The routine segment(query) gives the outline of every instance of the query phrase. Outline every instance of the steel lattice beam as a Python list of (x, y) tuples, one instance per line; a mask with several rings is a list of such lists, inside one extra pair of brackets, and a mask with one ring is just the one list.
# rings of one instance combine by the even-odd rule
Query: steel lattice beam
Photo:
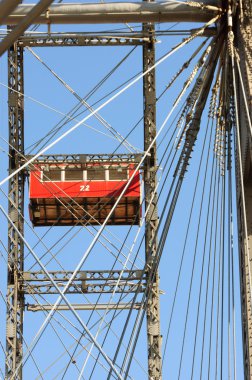
[[(22, 359), (23, 327), (23, 320), (24, 298), (18, 287), (18, 281), (21, 271), (23, 271), (23, 254), (24, 248), (23, 243), (13, 226), (9, 223), (8, 228), (8, 277), (7, 300), (7, 315), (6, 338), (6, 379), (10, 379)], [(10, 89), (8, 93), (9, 115), (9, 140), (10, 146), (9, 171), (10, 173), (18, 167), (18, 155), (16, 152), (23, 154), (24, 147), (23, 134), (24, 136), (23, 101), (23, 97), (19, 94), (24, 92), (23, 83), (23, 49), (14, 44), (10, 49), (8, 53), (8, 80)], [(23, 235), (23, 226), (24, 222), (22, 217), (24, 209), (24, 177), (21, 172), (9, 180), (9, 202), (8, 209), (10, 219)], [(22, 379), (22, 370), (21, 367), (15, 379), (19, 380)]]
[[(240, 246), (240, 270), (241, 292), (242, 320), (244, 356), (244, 376), (246, 380), (252, 379), (252, 316), (251, 293), (250, 287), (252, 280), (250, 276), (252, 272), (252, 264), (248, 254), (252, 255), (252, 147), (251, 134), (249, 130), (248, 118), (246, 113), (241, 84), (239, 84), (239, 75), (237, 71), (237, 79), (239, 102), (239, 114), (240, 126), (241, 148), (242, 157), (245, 199), (247, 230), (244, 222), (243, 211), (243, 206), (241, 189), (240, 176), (237, 174), (237, 190), (238, 214)], [(252, 0), (241, 1), (242, 7), (237, 15), (237, 25), (235, 37), (235, 43), (238, 49), (243, 83), (245, 87), (246, 97), (251, 120), (252, 116), (252, 58), (251, 54), (252, 44)], [(248, 237), (248, 241), (246, 244), (246, 232)]]
[[(156, 144), (154, 144), (150, 151), (150, 155), (145, 160), (144, 174), (145, 208), (149, 210), (146, 216), (145, 239), (145, 243), (146, 261), (151, 271), (157, 252), (157, 241), (156, 234), (158, 226), (157, 197), (156, 190), (157, 180), (156, 176), (157, 166), (157, 159)], [(154, 380), (161, 380), (162, 376), (161, 371), (162, 366), (161, 359), (161, 346), (160, 323), (159, 288), (159, 276), (156, 272), (154, 281), (148, 290), (148, 297), (146, 306), (147, 324), (148, 358), (148, 369), (149, 377)], [(151, 70), (143, 79), (144, 103), (144, 149), (146, 152), (156, 135), (156, 87), (155, 70)], [(151, 43), (145, 43), (143, 47), (143, 70), (144, 72), (155, 64), (155, 44), (153, 39)], [(153, 37), (155, 33), (155, 26), (150, 24), (143, 24), (143, 32)], [(148, 271), (147, 273), (147, 284), (150, 277)]]
[(66, 46), (70, 47), (83, 46), (138, 46), (149, 40), (149, 39), (140, 34), (120, 35), (111, 36), (107, 35), (81, 35), (72, 33), (74, 34), (55, 35), (49, 34), (47, 35), (25, 36), (19, 39), (18, 42), (19, 46), (26, 47), (59, 47)]
[[(69, 287), (66, 292), (66, 294), (98, 293), (133, 293), (137, 291), (143, 292), (145, 289), (145, 277), (141, 270), (125, 270), (122, 274), (120, 270), (113, 270), (111, 271), (107, 270), (93, 271), (81, 271), (77, 274), (74, 282)], [(44, 272), (38, 271), (40, 272), (26, 272), (20, 273), (20, 290), (26, 294), (58, 294), (57, 290)], [(62, 271), (49, 271), (50, 275), (60, 288), (65, 286), (73, 272), (69, 271), (64, 272)], [(120, 276), (120, 281), (117, 280)]]
[[(52, 163), (65, 164), (82, 164), (84, 165), (88, 163), (98, 162), (111, 163), (115, 162), (118, 163), (139, 163), (141, 159), (141, 154), (135, 154), (131, 153), (119, 154), (116, 153), (112, 154), (71, 154), (63, 155), (65, 154), (46, 155), (42, 155), (37, 158), (33, 163), (34, 165), (37, 164), (39, 165)], [(32, 158), (32, 155), (27, 155), (26, 158), (28, 160)]]

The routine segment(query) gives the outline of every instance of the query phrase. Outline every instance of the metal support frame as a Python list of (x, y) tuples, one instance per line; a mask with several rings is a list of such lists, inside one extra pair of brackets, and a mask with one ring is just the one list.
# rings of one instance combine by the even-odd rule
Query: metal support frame
[[(52, 163), (56, 164), (82, 164), (84, 165), (88, 163), (129, 163), (139, 163), (141, 159), (142, 154), (120, 154), (114, 153), (116, 154), (69, 154), (65, 155), (61, 154), (49, 155), (42, 155), (37, 158), (33, 163), (34, 165), (38, 164), (39, 165), (43, 165)], [(27, 155), (26, 158), (28, 160), (32, 158), (32, 155)], [(23, 163), (25, 162), (23, 159)]]
[[(240, 273), (241, 295), (242, 321), (242, 328), (244, 363), (244, 376), (245, 380), (251, 380), (252, 372), (252, 328), (251, 291), (250, 286), (251, 280), (249, 277), (252, 270), (252, 264), (249, 260), (247, 253), (245, 242), (245, 228), (242, 210), (242, 203), (240, 190), (240, 186), (238, 185), (238, 214), (240, 247)], [(248, 251), (252, 253), (252, 168), (250, 171), (250, 178), (247, 178), (244, 183), (247, 225), (248, 243)], [(249, 271), (249, 265), (250, 267), (250, 274)]]
[(138, 33), (130, 33), (122, 35), (95, 35), (74, 33), (64, 34), (44, 34), (32, 36), (22, 36), (18, 41), (19, 46), (26, 47), (61, 47), (92, 46), (138, 46), (149, 40), (145, 36)]
[[(143, 292), (145, 289), (145, 276), (143, 276), (143, 271), (139, 270), (125, 270), (122, 275), (120, 270), (102, 270), (96, 271), (89, 270), (85, 271), (79, 271), (73, 283), (69, 287), (66, 292), (66, 294), (98, 293), (133, 293), (137, 291)], [(44, 272), (40, 271), (36, 272), (22, 272), (20, 280), (20, 289), (26, 294), (58, 294), (57, 290)], [(69, 271), (50, 271), (49, 273), (53, 279), (58, 285), (60, 288), (65, 286), (73, 272)], [(118, 283), (118, 279), (121, 274), (121, 280)]]
[[(240, 126), (241, 148), (243, 167), (244, 189), (247, 227), (248, 247), (246, 247), (245, 235), (246, 236), (245, 226), (242, 209), (241, 187), (239, 177), (237, 175), (237, 202), (240, 245), (240, 273), (241, 295), (242, 320), (243, 340), (244, 366), (244, 376), (246, 380), (252, 379), (252, 316), (251, 293), (250, 285), (252, 282), (252, 278), (249, 278), (252, 271), (252, 265), (247, 254), (248, 251), (252, 256), (252, 143), (249, 131), (248, 121), (243, 98), (241, 86), (239, 85), (238, 72), (237, 79), (239, 99), (239, 112)], [(236, 44), (238, 49), (243, 82), (245, 87), (246, 97), (250, 114), (250, 118), (252, 118), (252, 59), (251, 55), (252, 41), (252, 25), (251, 21), (252, 15), (252, 0), (242, 0), (242, 8), (237, 16)]]
[[(10, 379), (22, 359), (23, 312), (24, 308), (24, 298), (23, 294), (19, 289), (19, 276), (23, 269), (24, 246), (22, 241), (12, 225), (8, 224), (8, 262), (7, 315), (6, 338), (6, 379)], [(10, 145), (9, 172), (13, 172), (19, 165), (17, 152), (23, 154), (24, 146), (24, 118), (23, 97), (19, 94), (24, 92), (23, 85), (23, 49), (14, 44), (10, 49), (8, 53), (8, 80), (10, 88), (8, 94), (9, 120), (9, 141)], [(24, 222), (22, 217), (24, 208), (24, 177), (21, 172), (9, 180), (9, 203), (8, 205), (9, 215), (13, 223), (23, 235), (24, 226)], [(22, 371), (21, 366), (15, 379), (22, 380)]]
[[(149, 206), (149, 211), (146, 217), (145, 238), (145, 243), (146, 261), (151, 272), (152, 265), (155, 261), (157, 250), (157, 241), (156, 234), (158, 226), (157, 199), (157, 195), (152, 197), (157, 184), (156, 171), (157, 167), (156, 160), (156, 144), (154, 144), (150, 151), (150, 155), (146, 158), (144, 170), (145, 206), (146, 210)], [(160, 323), (159, 288), (159, 276), (157, 272), (153, 283), (148, 290), (148, 296), (146, 308), (147, 320), (148, 361), (148, 370), (149, 378), (156, 380), (160, 380), (162, 376), (161, 371), (161, 346)], [(146, 152), (156, 135), (156, 101), (155, 70), (151, 70), (143, 79), (144, 103), (144, 149)], [(143, 71), (145, 71), (155, 64), (155, 45), (154, 41), (155, 29), (154, 25), (150, 24), (143, 24), (143, 32), (150, 35), (152, 42), (143, 44)], [(151, 274), (147, 272), (147, 284)]]

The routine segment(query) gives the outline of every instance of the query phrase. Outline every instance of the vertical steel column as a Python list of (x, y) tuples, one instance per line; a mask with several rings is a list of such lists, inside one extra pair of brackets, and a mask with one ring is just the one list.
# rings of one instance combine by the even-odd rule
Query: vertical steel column
[[(248, 257), (246, 247), (244, 243), (245, 239), (245, 227), (242, 213), (241, 196), (238, 196), (238, 212), (239, 226), (240, 248), (240, 271), (241, 293), (242, 321), (243, 342), (244, 364), (244, 376), (246, 380), (251, 380), (252, 376), (252, 322), (251, 299), (251, 290), (250, 288), (251, 280), (250, 276), (252, 272), (252, 264)], [(250, 171), (250, 177), (244, 182), (246, 214), (247, 222), (248, 244), (248, 249), (251, 255), (252, 251), (252, 168)], [(239, 185), (238, 187), (238, 195), (239, 193)]]
[[(152, 198), (157, 183), (156, 174), (156, 143), (150, 150), (150, 155), (146, 159), (144, 169), (145, 206), (145, 208), (149, 207), (149, 211), (146, 217), (145, 239), (146, 261), (149, 265), (150, 271), (156, 254), (157, 246), (156, 232), (158, 225), (157, 200), (157, 194)], [(160, 324), (159, 289), (159, 277), (157, 273), (153, 284), (148, 291), (147, 312), (147, 329), (148, 351), (148, 368), (149, 378), (156, 380), (160, 380), (162, 376), (161, 373), (161, 347)], [(156, 136), (156, 99), (155, 76), (155, 70), (151, 70), (143, 79), (144, 99), (144, 150), (147, 150), (150, 144)], [(145, 43), (143, 46), (143, 70), (145, 71), (155, 63), (155, 41), (154, 43), (155, 27), (151, 24), (143, 24), (143, 31), (151, 36), (151, 43)], [(147, 282), (148, 280), (148, 272), (147, 274)]]
[[(22, 241), (10, 223), (8, 226), (8, 263), (7, 314), (6, 337), (6, 379), (10, 379), (22, 359), (23, 323), (24, 298), (19, 289), (18, 282), (20, 271), (23, 271), (23, 259), (24, 247)], [(9, 124), (9, 141), (10, 145), (9, 152), (9, 173), (13, 172), (18, 167), (19, 157), (18, 152), (23, 154), (24, 148), (24, 117), (23, 96), (14, 91), (23, 92), (23, 49), (14, 44), (8, 52), (8, 84), (10, 88), (8, 94)], [(8, 210), (11, 220), (23, 236), (23, 218), (22, 218), (24, 206), (24, 177), (22, 173), (14, 176), (9, 182), (9, 199)], [(22, 367), (14, 378), (19, 380), (22, 379)]]
[[(242, 91), (239, 81), (238, 71), (237, 76), (239, 103), (239, 114), (242, 158), (243, 164), (243, 179), (246, 212), (247, 230), (244, 222), (242, 208), (241, 185), (238, 177), (237, 189), (239, 233), (240, 245), (240, 272), (241, 294), (242, 320), (244, 355), (244, 372), (246, 380), (252, 380), (252, 325), (251, 292), (250, 286), (252, 283), (251, 273), (252, 275), (252, 263), (249, 259), (247, 252), (252, 256), (252, 152), (252, 143), (250, 134), (248, 132), (248, 123)], [(252, 15), (252, 0), (244, 0), (239, 3), (243, 6), (239, 11), (237, 23), (236, 38), (236, 44), (239, 52), (242, 77), (245, 88), (247, 103), (249, 107), (250, 119), (252, 116), (252, 59), (251, 53), (252, 45), (252, 27), (251, 23)], [(246, 232), (248, 237), (248, 248), (245, 240)]]

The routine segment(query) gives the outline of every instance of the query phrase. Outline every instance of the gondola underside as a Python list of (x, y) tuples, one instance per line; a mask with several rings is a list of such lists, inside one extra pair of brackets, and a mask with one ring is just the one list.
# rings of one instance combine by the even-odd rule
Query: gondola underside
[[(68, 226), (91, 225), (100, 225), (106, 220), (117, 200), (115, 197), (110, 198), (88, 197), (70, 199), (68, 198), (38, 198), (30, 199), (29, 211), (30, 213), (30, 218), (34, 226)], [(107, 222), (108, 225), (138, 225), (140, 222), (140, 201), (139, 197), (123, 197), (118, 203), (115, 209), (112, 213)]]

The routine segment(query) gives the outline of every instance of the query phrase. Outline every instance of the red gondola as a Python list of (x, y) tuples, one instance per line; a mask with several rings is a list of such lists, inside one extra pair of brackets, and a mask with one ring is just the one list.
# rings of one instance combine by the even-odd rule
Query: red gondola
[[(138, 171), (134, 174), (136, 163), (128, 159), (123, 159), (117, 155), (121, 159), (119, 161), (99, 155), (97, 159), (86, 159), (90, 156), (85, 156), (84, 162), (77, 160), (47, 160), (42, 160), (35, 162), (30, 172), (30, 204), (29, 208), (30, 212), (30, 218), (34, 226), (61, 226), (84, 225), (88, 224), (97, 225), (102, 224), (110, 212), (115, 202), (118, 198), (129, 180), (133, 176), (131, 182), (108, 221), (109, 225), (120, 225), (139, 224), (141, 211), (141, 199), (140, 172)], [(99, 157), (104, 158), (99, 161)]]

